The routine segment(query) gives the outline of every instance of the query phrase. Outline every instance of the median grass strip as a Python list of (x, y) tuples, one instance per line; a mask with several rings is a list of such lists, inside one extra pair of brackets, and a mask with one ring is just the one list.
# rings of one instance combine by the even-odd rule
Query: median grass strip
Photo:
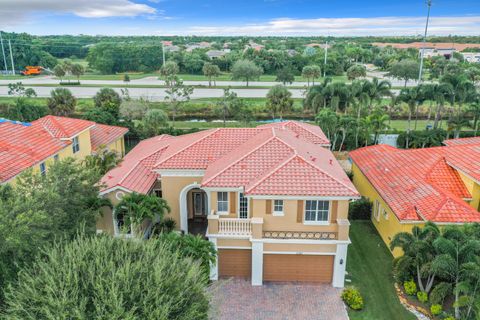
[(348, 310), (349, 316), (351, 320), (381, 320), (385, 319), (394, 320), (414, 320), (416, 317), (402, 306), (395, 292), (393, 276), (392, 275), (392, 256), (370, 221), (351, 221), (350, 238), (352, 243), (349, 247), (347, 261), (347, 269), (348, 273), (347, 278), (351, 280), (351, 283), (346, 282), (346, 285), (353, 285), (359, 289), (364, 299), (365, 306), (363, 310), (359, 311)]

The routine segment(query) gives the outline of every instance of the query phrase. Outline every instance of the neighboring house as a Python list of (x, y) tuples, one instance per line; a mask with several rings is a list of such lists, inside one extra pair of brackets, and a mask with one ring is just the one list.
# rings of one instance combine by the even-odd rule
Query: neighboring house
[(220, 58), (224, 56), (231, 51), (229, 50), (231, 49), (226, 49), (222, 50), (210, 50), (206, 52), (206, 54), (209, 58), (213, 60), (216, 59)]
[[(319, 127), (294, 121), (270, 124), (254, 128), (218, 128), (175, 137), (163, 135), (142, 141), (128, 154), (120, 165), (107, 173), (102, 180), (105, 186), (101, 193), (115, 204), (127, 193), (135, 192), (156, 195), (165, 199), (171, 207), (170, 217), (176, 221), (178, 229), (186, 233), (202, 234), (212, 242), (218, 251), (217, 264), (211, 267), (211, 279), (234, 276), (249, 278), (253, 285), (260, 285), (265, 281), (302, 281), (331, 283), (336, 287), (343, 287), (349, 236), (348, 208), (350, 199), (357, 199), (359, 195), (327, 146), (329, 142)], [(97, 230), (120, 236), (125, 228), (124, 220), (106, 207), (104, 214), (97, 224)], [(151, 224), (145, 223), (145, 231), (149, 232)]]
[(169, 45), (171, 46), (164, 46), (165, 53), (166, 52), (177, 52), (181, 50), (182, 49), (178, 46), (174, 45)]
[(462, 55), (465, 61), (472, 63), (480, 63), (480, 52), (461, 52)]
[(211, 43), (207, 42), (201, 42), (197, 43), (189, 44), (186, 46), (186, 51), (189, 52), (190, 52), (196, 49), (206, 49), (211, 47), (212, 45)]
[(122, 157), (125, 153), (124, 136), (127, 132), (128, 128), (98, 124), (94, 122), (78, 119), (53, 116), (49, 115), (32, 122), (28, 123), (0, 119), (0, 183), (12, 182), (18, 175), (27, 169), (32, 168), (42, 173), (48, 171), (48, 165), (54, 161), (68, 157), (82, 159), (91, 154), (101, 146), (114, 150)]
[[(446, 141), (447, 146), (421, 149), (404, 150), (385, 145), (379, 145), (362, 148), (351, 152), (353, 180), (354, 184), (361, 195), (370, 199), (373, 204), (371, 220), (377, 229), (383, 240), (388, 246), (395, 235), (400, 232), (410, 232), (413, 226), (421, 226), (429, 220), (440, 225), (457, 224), (480, 222), (479, 208), (480, 204), (480, 138), (472, 139), (458, 139)], [(393, 256), (399, 256), (402, 252), (398, 248), (393, 251)]]

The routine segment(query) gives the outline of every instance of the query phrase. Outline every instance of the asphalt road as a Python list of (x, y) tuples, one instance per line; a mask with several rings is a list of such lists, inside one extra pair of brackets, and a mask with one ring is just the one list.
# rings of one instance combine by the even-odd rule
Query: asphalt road
[[(129, 95), (133, 98), (144, 98), (151, 101), (163, 101), (166, 95), (166, 89), (162, 88), (129, 88)], [(195, 88), (190, 97), (191, 99), (223, 97), (223, 89)], [(68, 88), (76, 98), (92, 98), (101, 88), (101, 86), (97, 87), (68, 87)], [(268, 89), (232, 89), (240, 98), (262, 98), (267, 96)], [(26, 88), (33, 88), (36, 92), (38, 97), (49, 97), (52, 90), (57, 87), (48, 87), (44, 86), (38, 87), (26, 85)], [(290, 89), (293, 98), (303, 98), (304, 89)], [(0, 86), (0, 96), (8, 96), (8, 86)], [(121, 92), (121, 88), (112, 88), (120, 94)]]

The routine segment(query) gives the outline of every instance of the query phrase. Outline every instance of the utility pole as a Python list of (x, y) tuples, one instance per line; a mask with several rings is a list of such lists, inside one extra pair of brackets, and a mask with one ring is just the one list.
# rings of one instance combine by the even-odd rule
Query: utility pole
[(324, 61), (323, 76), (325, 79), (326, 75), (326, 66), (327, 62), (328, 48), (328, 40), (326, 40), (325, 44), (325, 48), (324, 52), (325, 50)]
[(424, 34), (422, 47), (421, 49), (420, 64), (418, 80), (418, 84), (420, 84), (422, 80), (423, 67), (424, 55), (425, 46), (428, 28), (429, 22), (430, 10), (432, 2), (431, 0), (426, 0), (426, 3), (428, 8), (426, 21), (425, 30)]
[(9, 38), (8, 42), (9, 42), (10, 55), (11, 61), (12, 71), (12, 75), (14, 75), (15, 74), (14, 63), (12, 51), (11, 45), (11, 41)]
[(164, 43), (162, 40), (162, 54), (163, 56), (162, 65), (165, 66), (165, 54)]
[(0, 30), (0, 42), (3, 56), (5, 72), (7, 72), (7, 67), (8, 69), (7, 63), (5, 51), (3, 42), (2, 33)]

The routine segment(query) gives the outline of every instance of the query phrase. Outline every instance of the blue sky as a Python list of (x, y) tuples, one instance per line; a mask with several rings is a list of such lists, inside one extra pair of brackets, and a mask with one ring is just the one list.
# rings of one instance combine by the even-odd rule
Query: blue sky
[[(7, 31), (27, 32), (35, 34), (100, 34), (123, 35), (315, 35), (413, 35), (421, 33), (424, 27), (426, 8), (424, 0), (393, 0), (389, 1), (369, 0), (240, 0), (236, 1), (220, 0), (0, 0), (0, 29)], [(458, 34), (480, 35), (480, 0), (433, 0), (431, 34), (441, 35)]]

